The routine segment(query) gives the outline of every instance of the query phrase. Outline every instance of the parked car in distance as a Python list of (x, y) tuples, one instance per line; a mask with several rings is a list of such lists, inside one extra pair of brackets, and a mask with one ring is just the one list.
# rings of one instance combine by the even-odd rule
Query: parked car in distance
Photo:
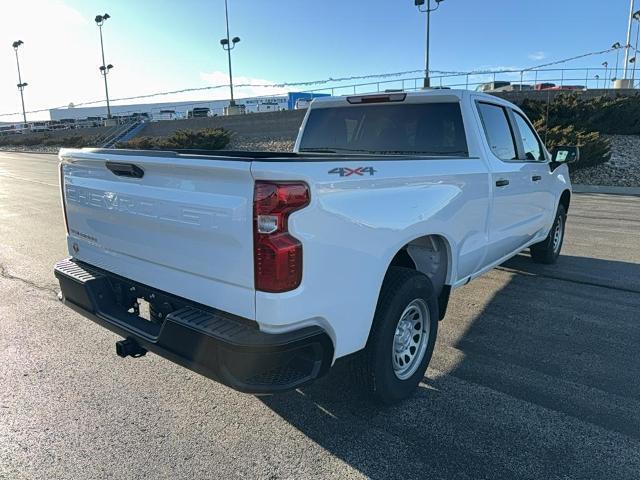
[(494, 91), (499, 88), (502, 88), (510, 85), (512, 82), (504, 81), (492, 81), (494, 82), (489, 82), (481, 84), (476, 87), (476, 91), (481, 92), (490, 92)]
[(295, 102), (294, 109), (297, 110), (303, 110), (309, 108), (310, 105), (312, 100), (311, 98), (298, 98)]
[(205, 118), (210, 116), (210, 109), (207, 107), (195, 107), (187, 112), (187, 118)]
[(528, 247), (533, 261), (552, 265), (560, 255), (572, 191), (567, 164), (578, 159), (577, 147), (558, 147), (550, 154), (521, 108), (495, 96), (460, 90), (428, 90), (412, 93), (390, 93), (316, 98), (307, 111), (292, 153), (191, 151), (185, 152), (128, 151), (97, 149), (61, 149), (59, 156), (63, 207), (69, 257), (54, 266), (65, 305), (124, 338), (115, 345), (117, 355), (137, 357), (151, 351), (238, 390), (253, 393), (271, 393), (299, 388), (325, 374), (340, 357), (351, 363), (354, 380), (381, 402), (392, 403), (410, 396), (422, 379), (434, 349), (439, 322), (445, 317), (450, 291), (466, 284)]
[(492, 92), (507, 92), (528, 91), (533, 90), (533, 86), (528, 84), (512, 84), (514, 83), (505, 86), (499, 87), (493, 90), (490, 91)]
[(17, 130), (15, 125), (1, 125), (0, 128), (0, 136), (13, 135), (17, 134), (22, 132)]
[(550, 89), (556, 87), (556, 84), (554, 83), (544, 82), (542, 83), (538, 83), (533, 86), (534, 90), (545, 90)]
[(578, 91), (585, 90), (585, 86), (581, 85), (561, 85), (553, 87), (552, 87), (545, 89), (548, 90), (554, 90), (573, 91)]
[(76, 128), (77, 120), (73, 118), (65, 118), (59, 120), (59, 123), (63, 125), (67, 126), (68, 129), (72, 129)]
[(166, 121), (175, 120), (179, 118), (179, 116), (175, 110), (169, 109), (164, 109), (156, 113), (152, 114), (152, 121)]
[(50, 130), (49, 126), (49, 122), (43, 121), (40, 121), (36, 122), (31, 122), (30, 127), (30, 131), (34, 133), (48, 131)]

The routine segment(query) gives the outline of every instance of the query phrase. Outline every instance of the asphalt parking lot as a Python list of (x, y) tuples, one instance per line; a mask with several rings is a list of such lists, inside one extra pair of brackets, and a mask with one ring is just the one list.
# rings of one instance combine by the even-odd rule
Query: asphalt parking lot
[(0, 479), (92, 478), (380, 478), (535, 479), (640, 478), (640, 197), (575, 194), (570, 210), (567, 237), (559, 264), (552, 267), (533, 265), (525, 253), (453, 294), (447, 318), (441, 324), (435, 355), (417, 395), (399, 406), (380, 408), (355, 395), (340, 375), (341, 366), (313, 386), (283, 395), (259, 398), (237, 393), (153, 355), (123, 360), (114, 355), (116, 336), (63, 307), (56, 299), (57, 284), (52, 274), (52, 263), (66, 255), (55, 155), (0, 154)]

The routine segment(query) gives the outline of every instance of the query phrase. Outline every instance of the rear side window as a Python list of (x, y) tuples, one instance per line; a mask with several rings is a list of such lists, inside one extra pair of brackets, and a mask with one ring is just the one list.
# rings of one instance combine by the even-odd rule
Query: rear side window
[(485, 103), (478, 103), (478, 108), (484, 128), (486, 137), (489, 145), (494, 154), (501, 160), (517, 160), (517, 155), (516, 148), (513, 136), (509, 122), (506, 109), (496, 105)]
[(465, 132), (459, 103), (391, 104), (364, 105), (314, 109), (310, 112), (299, 147), (300, 152), (311, 151), (386, 154), (418, 154), (438, 156), (468, 156), (468, 151)]
[(532, 161), (541, 161), (545, 160), (544, 154), (539, 139), (528, 122), (519, 112), (514, 111), (515, 122), (521, 138), (522, 140), (524, 150), (525, 160)]

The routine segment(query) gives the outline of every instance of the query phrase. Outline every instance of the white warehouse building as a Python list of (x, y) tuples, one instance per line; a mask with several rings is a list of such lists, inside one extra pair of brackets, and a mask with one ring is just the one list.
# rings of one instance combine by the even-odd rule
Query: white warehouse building
[[(194, 108), (209, 108), (211, 115), (223, 115), (224, 109), (228, 104), (228, 100), (213, 100), (211, 101), (190, 101), (134, 104), (114, 105), (110, 107), (112, 116), (125, 116), (135, 114), (147, 114), (153, 119), (154, 115), (157, 118), (165, 117), (167, 113), (174, 112), (174, 118), (187, 118), (188, 112)], [(317, 96), (326, 96), (322, 94), (289, 92), (291, 93), (283, 95), (268, 96), (237, 99), (236, 104), (244, 105), (247, 113), (270, 111), (286, 110), (295, 108), (295, 102), (299, 99), (310, 99)], [(49, 109), (50, 120), (73, 119), (77, 120), (92, 117), (99, 117), (106, 118), (106, 106), (100, 106), (76, 107), (72, 106), (61, 108)]]

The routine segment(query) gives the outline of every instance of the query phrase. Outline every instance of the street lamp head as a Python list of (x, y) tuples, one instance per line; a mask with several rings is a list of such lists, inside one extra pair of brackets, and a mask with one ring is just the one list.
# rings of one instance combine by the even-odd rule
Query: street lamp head
[(640, 21), (640, 10), (639, 10), (635, 12), (634, 12), (632, 16), (633, 16), (634, 19)]
[(106, 68), (108, 69), (106, 70), (109, 70), (113, 68), (113, 65), (112, 64), (108, 64)]
[(634, 64), (636, 62), (636, 58), (635, 56), (629, 59), (629, 63)]
[(224, 38), (220, 40), (220, 44), (223, 46), (224, 46), (228, 45), (229, 41), (225, 38)]
[(602, 63), (602, 66), (606, 68), (608, 67), (608, 62), (606, 61)]
[(235, 44), (239, 42), (240, 42), (240, 38), (236, 36), (232, 38), (232, 43)]
[(100, 26), (108, 19), (110, 18), (110, 15), (106, 13), (103, 15), (97, 15), (94, 20)]
[(22, 40), (17, 40), (19, 41), (14, 41), (12, 44), (13, 48), (16, 49), (24, 43)]
[(621, 42), (617, 42), (615, 43), (610, 47), (613, 49), (618, 49), (622, 47), (623, 46), (619, 43)]

